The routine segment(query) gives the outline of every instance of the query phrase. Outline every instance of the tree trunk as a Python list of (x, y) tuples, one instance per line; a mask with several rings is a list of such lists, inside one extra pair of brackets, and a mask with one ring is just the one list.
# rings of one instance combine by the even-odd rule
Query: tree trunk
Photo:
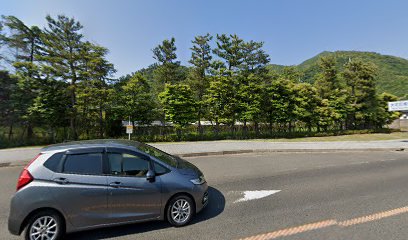
[(76, 101), (75, 86), (76, 85), (72, 84), (71, 97), (71, 106), (72, 110), (70, 118), (70, 126), (73, 140), (77, 140), (78, 138), (77, 134), (76, 121), (76, 114), (77, 116), (76, 109)]
[(180, 127), (178, 127), (176, 128), (177, 140), (180, 141), (181, 141), (181, 139), (182, 131)]
[(27, 139), (30, 139), (28, 140), (32, 139), (34, 134), (33, 129), (30, 122), (28, 122), (27, 125)]
[(199, 111), (198, 116), (198, 127), (199, 135), (202, 136), (203, 134), (203, 129), (201, 123), (201, 114)]
[(259, 124), (256, 120), (254, 123), (255, 127), (255, 132), (257, 137), (259, 137)]
[(219, 132), (219, 122), (217, 118), (216, 120), (216, 125), (215, 130), (216, 138), (218, 138)]
[(244, 135), (243, 133), (245, 139), (246, 137), (247, 139), (247, 122), (245, 119), (244, 122), (243, 131)]
[(103, 113), (101, 105), (99, 108), (99, 137), (102, 138), (103, 138), (104, 133), (103, 129), (104, 131), (103, 124)]
[(10, 124), (8, 136), (8, 140), (10, 141), (12, 137), (13, 133), (13, 122), (10, 123)]

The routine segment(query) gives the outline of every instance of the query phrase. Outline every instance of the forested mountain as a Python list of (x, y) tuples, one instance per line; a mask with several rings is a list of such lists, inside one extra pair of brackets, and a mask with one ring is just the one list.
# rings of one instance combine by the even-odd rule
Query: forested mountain
[[(305, 82), (314, 83), (315, 77), (319, 70), (318, 61), (321, 57), (331, 55), (335, 56), (337, 60), (337, 67), (342, 71), (345, 63), (352, 59), (358, 58), (368, 62), (374, 63), (378, 68), (378, 75), (376, 84), (378, 93), (386, 92), (402, 97), (408, 93), (408, 60), (403, 58), (388, 55), (384, 55), (372, 52), (348, 51), (343, 51), (329, 52), (325, 51), (303, 62), (295, 67), (304, 73), (302, 80)], [(285, 66), (272, 64), (268, 68), (277, 71), (281, 71)]]

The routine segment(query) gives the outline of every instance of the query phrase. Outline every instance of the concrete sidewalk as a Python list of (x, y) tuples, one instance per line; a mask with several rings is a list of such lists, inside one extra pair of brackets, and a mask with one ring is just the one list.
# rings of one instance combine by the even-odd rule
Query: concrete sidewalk
[(164, 151), (182, 156), (198, 156), (241, 153), (260, 152), (314, 152), (349, 151), (395, 151), (408, 149), (408, 139), (406, 140), (367, 141), (352, 141), (330, 142), (279, 142), (257, 141), (223, 141), (201, 142), (178, 143), (168, 144), (151, 144), (154, 146)]
[[(374, 141), (353, 141), (331, 142), (271, 142), (258, 140), (254, 141), (212, 141), (194, 142), (172, 143), (153, 143), (152, 145), (166, 152), (184, 157), (195, 156), (234, 154), (257, 152), (322, 152), (345, 151), (402, 151), (408, 147), (408, 139), (400, 140)], [(22, 148), (6, 149), (0, 150), (0, 166), (6, 166), (26, 162), (38, 154), (41, 148), (36, 147), (30, 148)]]

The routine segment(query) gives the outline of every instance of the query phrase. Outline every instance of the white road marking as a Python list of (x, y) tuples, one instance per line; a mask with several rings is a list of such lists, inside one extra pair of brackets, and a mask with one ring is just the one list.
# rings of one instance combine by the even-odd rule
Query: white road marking
[(241, 198), (235, 201), (234, 203), (242, 202), (259, 199), (264, 198), (273, 194), (280, 192), (282, 190), (257, 190), (255, 191), (243, 191), (242, 194), (245, 195)]

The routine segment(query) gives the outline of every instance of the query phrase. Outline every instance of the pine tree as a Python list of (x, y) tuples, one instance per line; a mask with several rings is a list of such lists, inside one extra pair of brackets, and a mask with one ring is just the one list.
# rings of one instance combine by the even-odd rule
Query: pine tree
[(242, 48), (243, 60), (240, 67), (244, 73), (251, 74), (249, 73), (256, 74), (264, 74), (267, 72), (266, 67), (270, 60), (269, 55), (265, 53), (265, 52), (262, 48), (264, 44), (263, 42), (256, 42), (251, 40), (251, 41), (242, 43)]
[(174, 37), (169, 40), (165, 40), (159, 45), (153, 49), (153, 58), (157, 60), (158, 66), (154, 74), (155, 76), (157, 92), (162, 92), (165, 84), (172, 84), (181, 82), (185, 77), (182, 72), (180, 66), (180, 62), (176, 61), (177, 57), (176, 52), (177, 49), (175, 45), (175, 39)]
[(85, 66), (83, 59), (84, 57), (82, 49), (84, 47), (83, 36), (81, 33), (83, 26), (77, 21), (75, 19), (60, 15), (55, 19), (48, 15), (46, 18), (48, 26), (42, 35), (43, 47), (42, 45), (40, 59), (44, 65), (53, 76), (56, 79), (69, 83), (69, 88), (71, 101), (69, 105), (70, 113), (70, 126), (73, 140), (78, 138), (77, 125), (77, 84), (83, 80)]
[(327, 99), (340, 89), (340, 82), (338, 78), (338, 72), (336, 64), (336, 60), (334, 56), (327, 56), (325, 57), (321, 57), (318, 62), (320, 70), (320, 73), (317, 74), (315, 83), (315, 87), (317, 88), (319, 95), (322, 99)]
[(229, 35), (224, 34), (220, 35), (217, 35), (217, 42), (216, 40), (217, 47), (213, 51), (216, 55), (225, 61), (228, 70), (231, 71), (237, 71), (239, 67), (243, 62), (243, 46), (244, 41), (234, 34), (235, 35)]
[(348, 87), (349, 93), (351, 100), (351, 105), (353, 109), (351, 114), (349, 114), (349, 125), (354, 128), (367, 128), (372, 127), (374, 114), (378, 105), (376, 94), (375, 83), (375, 79), (377, 75), (377, 68), (374, 64), (363, 61), (359, 59), (354, 59), (345, 64), (345, 69), (343, 73), (344, 78)]
[(208, 34), (202, 36), (198, 36), (191, 42), (193, 43), (191, 59), (189, 61), (193, 66), (188, 79), (188, 83), (193, 91), (194, 91), (197, 102), (198, 112), (198, 125), (200, 133), (202, 133), (201, 122), (202, 116), (206, 115), (205, 114), (204, 101), (204, 95), (209, 86), (209, 78), (207, 74), (211, 66), (212, 55), (211, 54), (211, 48), (209, 44), (213, 37)]

